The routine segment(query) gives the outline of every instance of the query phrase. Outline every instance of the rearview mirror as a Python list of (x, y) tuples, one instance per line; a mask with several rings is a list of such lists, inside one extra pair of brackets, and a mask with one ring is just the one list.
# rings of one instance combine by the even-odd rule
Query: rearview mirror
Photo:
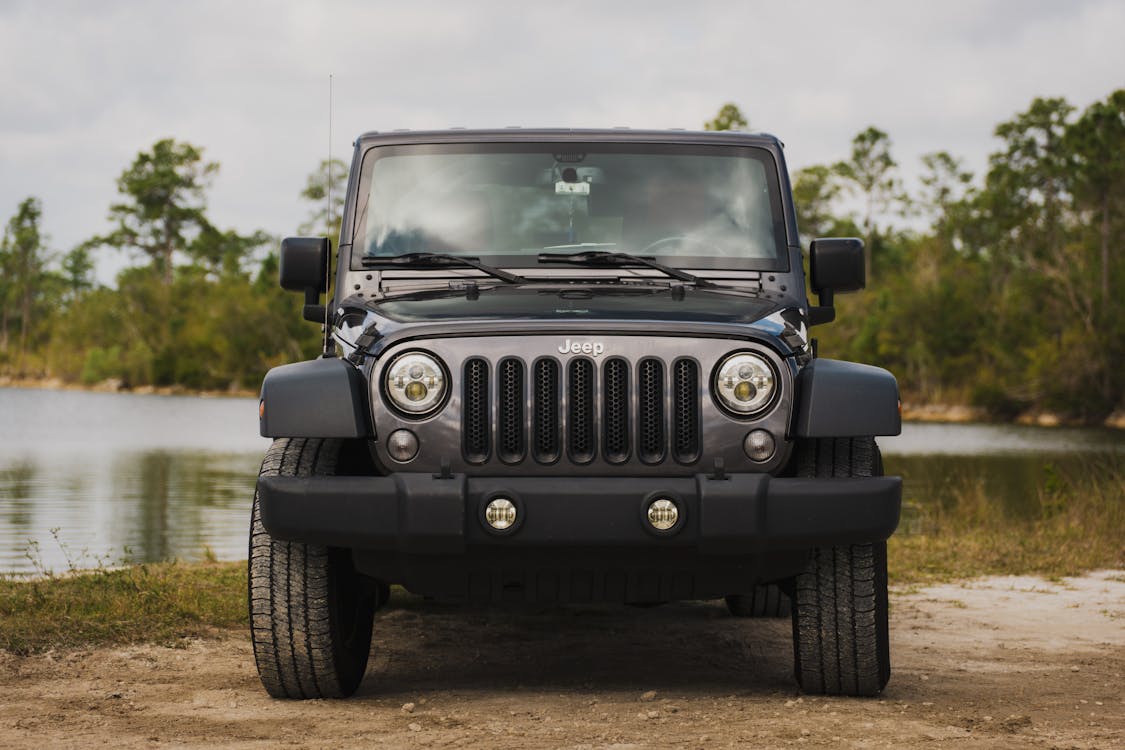
[(303, 318), (313, 322), (325, 322), (325, 306), (318, 304), (321, 292), (327, 293), (328, 266), (330, 247), (328, 237), (291, 237), (283, 240), (281, 244), (279, 270), (279, 280), (281, 288), (292, 291), (303, 291), (305, 295), (305, 304), (303, 310)]
[(819, 306), (810, 306), (810, 325), (831, 322), (835, 317), (833, 294), (856, 291), (864, 288), (866, 280), (863, 241), (856, 238), (825, 238), (813, 240), (810, 245), (810, 286), (819, 298)]

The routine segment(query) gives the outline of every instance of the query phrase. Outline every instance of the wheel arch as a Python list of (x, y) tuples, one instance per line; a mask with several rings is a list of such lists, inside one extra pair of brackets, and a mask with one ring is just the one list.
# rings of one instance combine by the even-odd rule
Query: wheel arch
[(260, 434), (264, 437), (363, 438), (372, 436), (370, 413), (365, 379), (358, 369), (344, 359), (322, 358), (275, 367), (270, 370), (263, 381), (260, 399)]
[(802, 369), (797, 378), (797, 396), (792, 429), (793, 436), (807, 438), (881, 436), (897, 435), (901, 433), (901, 414), (897, 380), (887, 370), (873, 366), (837, 360), (817, 358)]

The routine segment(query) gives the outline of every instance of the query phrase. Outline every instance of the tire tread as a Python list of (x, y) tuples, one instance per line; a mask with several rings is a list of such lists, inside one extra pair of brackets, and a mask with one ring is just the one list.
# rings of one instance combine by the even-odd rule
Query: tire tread
[[(248, 588), (252, 644), (259, 676), (268, 693), (275, 698), (336, 698), (350, 696), (358, 687), (368, 658), (373, 607), (359, 606), (352, 612), (340, 612), (341, 589), (358, 585), (346, 553), (317, 545), (273, 539), (262, 525), (258, 496), (255, 492), (249, 537)], [(282, 438), (274, 441), (263, 460), (259, 476), (300, 476), (333, 475), (341, 446), (338, 440), (302, 438)]]
[[(882, 691), (890, 677), (886, 557), (886, 543), (871, 543), (813, 549), (806, 570), (797, 576), (794, 584), (795, 598), (792, 615), (796, 678), (803, 691), (830, 695), (873, 696)], [(811, 440), (801, 446), (797, 461), (798, 475), (824, 478), (880, 475), (882, 471), (881, 457), (872, 438), (836, 438)]]

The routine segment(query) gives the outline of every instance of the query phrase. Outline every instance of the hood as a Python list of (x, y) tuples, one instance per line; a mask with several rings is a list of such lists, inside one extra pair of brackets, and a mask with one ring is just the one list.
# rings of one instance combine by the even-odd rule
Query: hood
[(558, 321), (676, 321), (698, 323), (752, 324), (788, 306), (778, 296), (743, 291), (646, 285), (642, 286), (613, 285), (604, 287), (584, 286), (563, 288), (553, 287), (498, 286), (479, 289), (430, 291), (387, 298), (376, 302), (368, 301), (366, 307), (379, 315), (401, 324), (477, 321), (547, 320)]

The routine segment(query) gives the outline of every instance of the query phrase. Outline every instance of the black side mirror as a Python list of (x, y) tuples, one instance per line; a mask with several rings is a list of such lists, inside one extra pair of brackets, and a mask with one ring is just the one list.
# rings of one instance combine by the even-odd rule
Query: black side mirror
[(281, 244), (279, 281), (282, 288), (291, 291), (302, 291), (306, 294), (303, 315), (306, 320), (323, 323), (325, 319), (325, 306), (318, 303), (321, 292), (327, 293), (328, 271), (327, 267), (330, 250), (329, 240), (325, 237), (291, 237), (283, 240)]
[(831, 322), (835, 317), (833, 294), (856, 291), (864, 288), (866, 283), (863, 240), (855, 238), (825, 238), (813, 240), (810, 246), (810, 283), (812, 290), (819, 298), (819, 306), (810, 306), (810, 325)]

